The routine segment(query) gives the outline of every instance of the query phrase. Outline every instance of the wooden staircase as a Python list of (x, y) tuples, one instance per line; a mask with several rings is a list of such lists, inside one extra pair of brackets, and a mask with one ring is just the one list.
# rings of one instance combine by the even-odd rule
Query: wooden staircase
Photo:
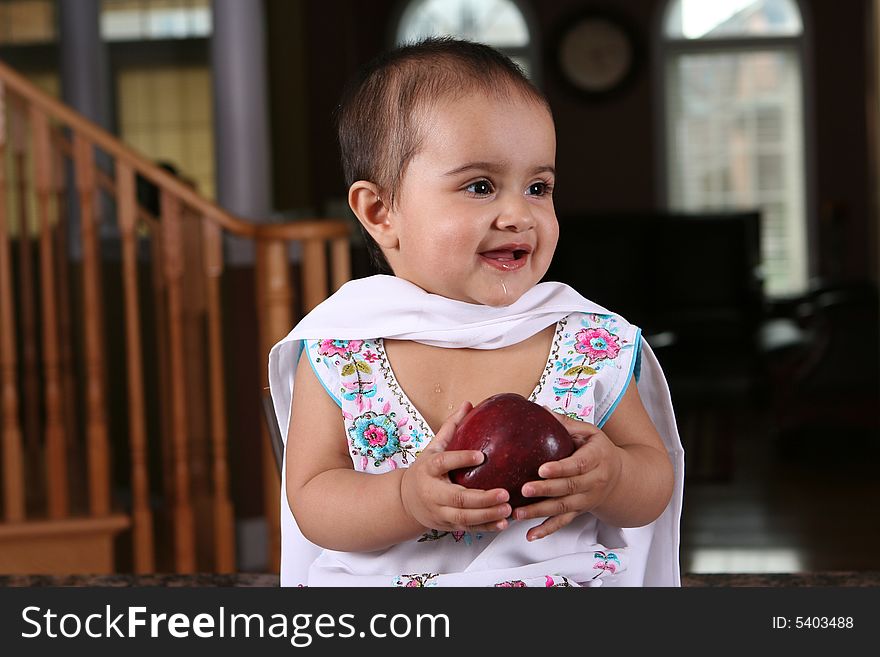
[[(224, 356), (233, 347), (223, 342), (223, 317), (251, 310), (223, 307), (224, 235), (253, 240), (256, 255), (254, 299), (260, 338), (260, 371), (265, 379), (267, 351), (292, 327), (298, 314), (307, 312), (350, 278), (349, 223), (342, 220), (309, 220), (255, 225), (229, 214), (189, 186), (47, 94), (43, 93), (0, 61), (0, 501), (0, 573), (113, 573), (120, 544), (127, 547), (133, 572), (235, 571), (234, 511), (230, 496), (227, 412), (234, 399), (226, 399)], [(249, 442), (262, 453), (265, 512), (270, 529), (269, 564), (278, 572), (280, 482), (264, 426), (254, 426)], [(149, 208), (138, 198), (138, 185), (158, 191), (159, 207)], [(70, 258), (70, 225), (77, 225), (82, 257)], [(291, 243), (300, 244), (301, 260), (291, 267)]]

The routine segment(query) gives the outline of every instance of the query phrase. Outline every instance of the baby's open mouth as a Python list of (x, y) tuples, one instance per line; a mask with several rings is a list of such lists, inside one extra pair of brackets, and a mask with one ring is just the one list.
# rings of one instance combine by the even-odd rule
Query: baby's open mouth
[(482, 252), (479, 254), (483, 262), (493, 268), (509, 272), (521, 269), (529, 262), (528, 257), (533, 249), (528, 245), (511, 244), (509, 245), (503, 245), (498, 248)]
[(515, 249), (511, 250), (505, 249), (494, 250), (481, 253), (482, 256), (493, 260), (504, 261), (520, 260), (521, 259), (528, 255), (529, 251), (522, 249)]

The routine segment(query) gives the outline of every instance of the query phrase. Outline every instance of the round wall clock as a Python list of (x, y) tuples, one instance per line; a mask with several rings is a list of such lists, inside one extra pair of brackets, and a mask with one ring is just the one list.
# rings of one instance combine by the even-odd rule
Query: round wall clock
[(622, 88), (631, 78), (637, 66), (637, 48), (633, 32), (622, 20), (611, 14), (593, 12), (586, 14), (581, 14), (564, 28), (558, 41), (556, 54), (558, 67), (566, 82), (575, 90), (587, 96), (599, 96), (608, 94)]

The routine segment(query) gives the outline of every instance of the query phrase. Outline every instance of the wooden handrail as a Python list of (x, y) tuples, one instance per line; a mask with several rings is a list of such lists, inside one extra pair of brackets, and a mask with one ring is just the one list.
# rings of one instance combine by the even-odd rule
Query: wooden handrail
[(255, 223), (246, 221), (229, 213), (213, 202), (203, 197), (189, 185), (121, 142), (118, 138), (38, 88), (0, 60), (0, 78), (8, 88), (42, 110), (50, 117), (69, 126), (77, 133), (111, 156), (129, 165), (135, 172), (171, 193), (202, 216), (217, 223), (230, 232), (241, 237), (287, 240), (330, 239), (347, 235), (348, 229), (342, 229), (333, 222), (317, 219), (305, 219), (279, 224)]

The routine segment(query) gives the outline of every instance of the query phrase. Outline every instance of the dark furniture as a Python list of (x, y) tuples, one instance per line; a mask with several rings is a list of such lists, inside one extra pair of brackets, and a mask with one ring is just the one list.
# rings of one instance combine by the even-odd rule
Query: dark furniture
[(273, 402), (270, 391), (266, 388), (261, 396), (262, 415), (264, 419), (270, 443), (273, 453), (277, 469), (280, 475), (282, 467), (283, 459), (284, 443), (278, 425)]
[(665, 346), (674, 336), (677, 342), (717, 340), (744, 340), (749, 344), (762, 320), (764, 304), (763, 286), (760, 274), (760, 215), (756, 212), (716, 214), (644, 213), (617, 213), (560, 217), (560, 241), (546, 279), (566, 282), (586, 296), (640, 326), (648, 337), (673, 331), (676, 335), (660, 341)]
[[(790, 342), (787, 348), (778, 350), (769, 361), (772, 411), (776, 428), (783, 440), (782, 445), (790, 454), (811, 450), (824, 455), (824, 460), (840, 457), (840, 452), (860, 454), (864, 457), (880, 455), (880, 341), (880, 299), (876, 285), (869, 281), (834, 282), (815, 281), (789, 312), (800, 332), (799, 340)], [(828, 430), (832, 426), (835, 433), (846, 436), (847, 450), (827, 450)]]
[(585, 296), (641, 327), (645, 338), (655, 351), (669, 383), (685, 450), (689, 455), (688, 477), (728, 478), (732, 467), (731, 416), (745, 404), (758, 405), (764, 396), (767, 381), (761, 341), (766, 306), (760, 274), (760, 213), (754, 212), (692, 214), (647, 212), (560, 216), (560, 241), (546, 279), (566, 282)]

